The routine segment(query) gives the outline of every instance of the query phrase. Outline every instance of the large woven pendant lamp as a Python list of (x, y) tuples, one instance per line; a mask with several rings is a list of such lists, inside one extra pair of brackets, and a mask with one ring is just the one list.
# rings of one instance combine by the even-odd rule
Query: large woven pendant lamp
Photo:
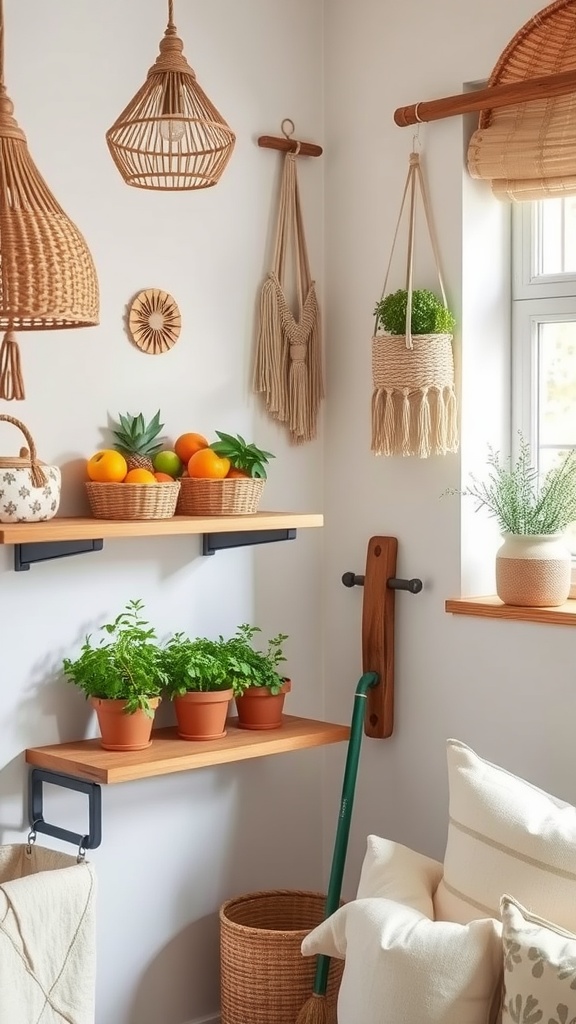
[(4, 10), (0, 0), (0, 330), (6, 332), (0, 350), (0, 398), (9, 400), (25, 398), (18, 346), (13, 332), (77, 328), (97, 325), (99, 317), (99, 294), (96, 270), (85, 240), (55, 199), (30, 156), (25, 135), (13, 116), (14, 107), (6, 92), (4, 81)]
[(235, 142), (235, 135), (200, 87), (195, 74), (183, 54), (183, 41), (178, 37), (174, 19), (173, 0), (168, 1), (168, 23), (156, 62), (150, 69), (144, 84), (105, 135), (113, 159), (126, 184), (145, 189), (177, 191), (206, 188), (217, 184), (230, 158)]

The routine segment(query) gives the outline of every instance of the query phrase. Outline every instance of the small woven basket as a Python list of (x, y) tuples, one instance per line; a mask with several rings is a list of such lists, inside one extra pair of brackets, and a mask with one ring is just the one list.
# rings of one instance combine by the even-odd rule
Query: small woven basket
[(113, 520), (139, 520), (172, 518), (175, 513), (180, 486), (179, 482), (151, 484), (135, 483), (107, 483), (90, 481), (86, 483), (86, 487), (92, 515), (94, 518)]
[[(221, 990), (221, 1024), (294, 1024), (302, 1007), (312, 995), (316, 962), (316, 957), (303, 957), (299, 948), (305, 936), (324, 919), (326, 896), (320, 893), (301, 891), (278, 890), (267, 892), (253, 892), (228, 901), (220, 909)], [(331, 959), (326, 1002), (328, 1024), (336, 1024), (336, 1004), (343, 968), (343, 961)]]
[(180, 482), (180, 491), (177, 507), (177, 515), (239, 515), (255, 513), (258, 509), (265, 481), (257, 478), (200, 479), (185, 476)]

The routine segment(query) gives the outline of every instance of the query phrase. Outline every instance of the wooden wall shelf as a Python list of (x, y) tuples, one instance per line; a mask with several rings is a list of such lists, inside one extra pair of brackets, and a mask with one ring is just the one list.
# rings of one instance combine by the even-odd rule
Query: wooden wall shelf
[(38, 562), (102, 549), (104, 539), (185, 535), (204, 535), (203, 554), (208, 555), (223, 548), (294, 539), (297, 529), (323, 526), (323, 515), (314, 513), (258, 512), (253, 514), (233, 516), (178, 516), (164, 520), (113, 521), (88, 517), (58, 518), (38, 523), (0, 524), (0, 544), (15, 545), (15, 570), (21, 571)]
[(175, 726), (153, 730), (153, 741), (150, 747), (142, 751), (121, 753), (103, 750), (98, 739), (72, 742), (28, 749), (25, 754), (27, 764), (104, 784), (112, 784), (200, 768), (347, 741), (351, 730), (346, 726), (286, 715), (280, 729), (260, 732), (239, 729), (235, 718), (229, 720), (226, 737), (214, 741), (192, 742), (178, 738)]
[(490, 596), (450, 599), (445, 602), (445, 610), (449, 613), (474, 616), (549, 624), (576, 626), (576, 600), (569, 600), (564, 604), (555, 608), (534, 608), (506, 605), (496, 596)]

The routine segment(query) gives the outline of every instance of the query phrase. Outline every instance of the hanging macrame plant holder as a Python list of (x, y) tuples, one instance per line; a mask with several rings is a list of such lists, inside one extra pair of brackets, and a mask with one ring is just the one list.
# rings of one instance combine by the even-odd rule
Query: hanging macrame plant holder
[(416, 213), (416, 186), (419, 186), (439, 281), (443, 305), (448, 308), (440, 266), (438, 245), (432, 222), (430, 207), (418, 153), (412, 153), (405, 187), (382, 292), (385, 297), (393, 257), (406, 200), (410, 193), (410, 206), (406, 284), (407, 302), (405, 336), (379, 332), (377, 316), (372, 344), (372, 451), (379, 455), (427, 456), (458, 451), (457, 407), (451, 334), (412, 334), (413, 269)]
[[(311, 277), (303, 224), (296, 168), (299, 145), (294, 153), (287, 153), (284, 159), (273, 268), (268, 275), (261, 292), (259, 325), (254, 372), (254, 390), (265, 395), (266, 408), (272, 417), (285, 424), (293, 442), (298, 444), (315, 439), (320, 402), (324, 396), (322, 365), (320, 313), (315, 287)], [(295, 268), (295, 285), (298, 310), (296, 318), (293, 314), (285, 293), (290, 245), (293, 249)]]

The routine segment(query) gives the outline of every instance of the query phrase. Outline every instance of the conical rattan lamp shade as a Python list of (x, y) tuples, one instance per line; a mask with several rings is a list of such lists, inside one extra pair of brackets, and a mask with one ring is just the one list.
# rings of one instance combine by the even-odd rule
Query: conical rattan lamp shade
[(25, 135), (13, 117), (14, 107), (6, 92), (3, 74), (3, 49), (4, 21), (2, 4), (0, 0), (0, 329), (8, 332), (0, 349), (0, 398), (24, 398), (24, 393), (17, 346), (12, 331), (17, 330), (43, 330), (95, 326), (99, 319), (99, 294), (96, 270), (85, 240), (55, 199), (30, 156)]
[(145, 189), (177, 191), (206, 188), (217, 184), (230, 158), (235, 142), (235, 135), (198, 84), (195, 74), (183, 54), (183, 42), (177, 35), (173, 19), (173, 0), (169, 0), (169, 24), (160, 45), (160, 54), (148, 73), (146, 82), (105, 135), (113, 159), (126, 184)]

